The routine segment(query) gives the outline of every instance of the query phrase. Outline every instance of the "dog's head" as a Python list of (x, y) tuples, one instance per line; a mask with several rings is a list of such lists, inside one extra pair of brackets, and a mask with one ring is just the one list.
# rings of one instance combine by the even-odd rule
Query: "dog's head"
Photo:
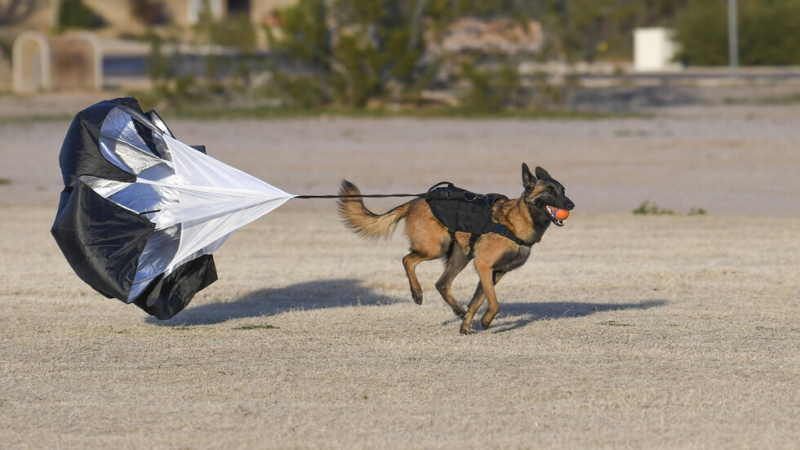
[(564, 226), (563, 221), (558, 219), (554, 214), (555, 208), (563, 209), (568, 211), (573, 209), (575, 205), (565, 194), (565, 188), (557, 181), (552, 178), (547, 171), (540, 167), (536, 167), (535, 172), (535, 176), (530, 171), (526, 163), (522, 163), (522, 173), (523, 185), (525, 189), (523, 196), (523, 201), (527, 204), (534, 219), (548, 219), (558, 226)]

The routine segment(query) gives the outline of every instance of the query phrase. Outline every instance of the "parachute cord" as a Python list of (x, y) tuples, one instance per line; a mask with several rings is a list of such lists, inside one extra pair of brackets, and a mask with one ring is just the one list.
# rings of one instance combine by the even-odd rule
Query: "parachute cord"
[(374, 194), (370, 195), (366, 194), (350, 195), (302, 195), (296, 196), (293, 198), (302, 199), (320, 199), (343, 198), (378, 198), (401, 197), (416, 197), (423, 198), (428, 194), (424, 194)]

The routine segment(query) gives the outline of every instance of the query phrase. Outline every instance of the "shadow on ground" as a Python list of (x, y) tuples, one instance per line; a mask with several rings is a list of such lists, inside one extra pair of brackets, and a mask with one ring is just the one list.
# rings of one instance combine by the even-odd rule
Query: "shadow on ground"
[[(611, 311), (630, 310), (643, 310), (666, 305), (666, 300), (646, 300), (638, 303), (590, 303), (568, 302), (528, 303), (500, 304), (500, 313), (494, 322), (495, 326), (490, 327), (488, 331), (498, 333), (518, 329), (536, 321), (580, 317), (585, 317), (593, 314)], [(473, 322), (473, 330), (481, 330), (479, 314)], [(503, 320), (512, 317), (511, 321)]]
[(207, 304), (194, 306), (190, 305), (183, 311), (170, 320), (160, 321), (152, 317), (147, 318), (146, 322), (164, 326), (185, 326), (215, 324), (234, 319), (268, 316), (291, 310), (304, 310), (360, 306), (374, 306), (391, 304), (406, 301), (406, 299), (393, 298), (382, 295), (367, 287), (363, 286), (361, 281), (352, 279), (339, 279), (337, 280), (322, 280), (296, 284), (282, 288), (264, 289), (252, 292), (239, 299), (230, 302)]
[[(235, 319), (271, 316), (285, 311), (364, 306), (376, 306), (400, 303), (411, 303), (410, 298), (394, 298), (379, 294), (369, 287), (363, 286), (361, 281), (352, 279), (338, 279), (307, 282), (281, 288), (257, 290), (231, 302), (206, 304), (189, 307), (170, 320), (160, 321), (152, 317), (145, 319), (149, 323), (164, 326), (184, 326), (216, 324)], [(495, 332), (510, 331), (540, 320), (583, 317), (600, 312), (636, 309), (642, 310), (667, 304), (665, 300), (648, 300), (638, 303), (595, 303), (559, 302), (515, 303), (501, 304), (501, 311), (490, 331)], [(485, 310), (485, 304), (473, 324), (473, 329), (480, 329), (480, 316)], [(454, 317), (441, 324), (449, 326), (461, 320)]]

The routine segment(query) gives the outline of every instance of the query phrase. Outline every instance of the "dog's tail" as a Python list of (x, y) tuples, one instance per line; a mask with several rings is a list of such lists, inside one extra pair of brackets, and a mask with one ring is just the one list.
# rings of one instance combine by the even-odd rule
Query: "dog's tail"
[[(367, 209), (361, 198), (339, 198), (338, 203), (338, 212), (345, 225), (360, 236), (377, 239), (389, 237), (394, 231), (398, 222), (408, 216), (410, 202), (396, 207), (385, 214), (377, 215)], [(347, 180), (343, 181), (338, 195), (359, 195), (360, 191), (356, 186)]]

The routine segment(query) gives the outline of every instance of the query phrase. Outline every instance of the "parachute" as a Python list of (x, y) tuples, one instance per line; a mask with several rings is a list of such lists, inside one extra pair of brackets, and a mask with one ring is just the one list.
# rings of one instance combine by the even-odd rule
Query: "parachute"
[(64, 184), (56, 217), (51, 232), (71, 267), (80, 278), (104, 296), (134, 304), (159, 319), (169, 319), (185, 308), (196, 293), (216, 281), (217, 275), (212, 253), (223, 244), (234, 231), (264, 215), (295, 197), (252, 176), (207, 156), (204, 147), (191, 147), (177, 140), (163, 121), (153, 110), (144, 114), (134, 97), (99, 102), (77, 114), (66, 135), (59, 158)]

